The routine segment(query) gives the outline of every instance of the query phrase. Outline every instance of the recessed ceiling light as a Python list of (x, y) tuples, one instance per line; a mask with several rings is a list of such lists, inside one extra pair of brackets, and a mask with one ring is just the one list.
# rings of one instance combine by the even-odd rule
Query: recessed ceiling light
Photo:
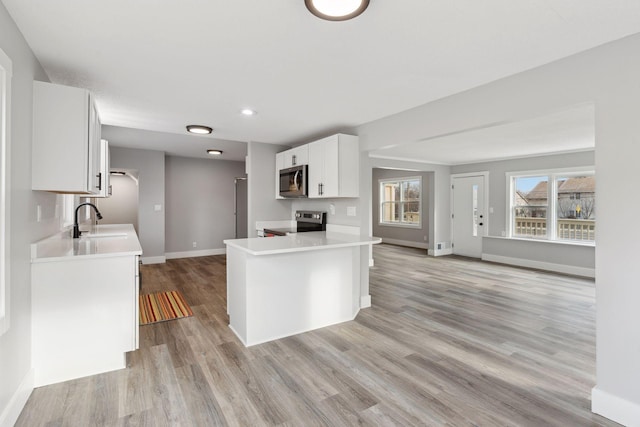
[(186, 128), (188, 132), (196, 134), (208, 134), (212, 133), (212, 128), (207, 126), (199, 125), (187, 125)]
[(305, 0), (305, 4), (311, 13), (322, 19), (333, 21), (342, 21), (351, 19), (356, 17), (366, 10), (369, 4), (369, 0)]
[(207, 153), (214, 156), (219, 156), (224, 152), (221, 150), (213, 149), (209, 149), (208, 148)]
[(242, 114), (246, 116), (252, 116), (258, 114), (254, 110), (246, 108), (241, 110), (241, 114)]

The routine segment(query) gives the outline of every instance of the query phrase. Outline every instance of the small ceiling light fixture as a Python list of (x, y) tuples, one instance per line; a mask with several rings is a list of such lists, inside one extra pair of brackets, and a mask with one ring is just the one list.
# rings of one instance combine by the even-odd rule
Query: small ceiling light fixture
[(213, 149), (209, 149), (208, 148), (207, 153), (214, 156), (218, 156), (222, 155), (223, 151), (221, 150)]
[(357, 17), (366, 10), (369, 4), (369, 0), (305, 0), (305, 4), (311, 13), (322, 19), (333, 21), (342, 21), (351, 19)]
[(186, 128), (188, 132), (196, 134), (211, 134), (213, 130), (211, 127), (200, 125), (187, 125)]
[(126, 172), (120, 171), (110, 171), (110, 175), (126, 176)]
[(252, 116), (257, 114), (257, 112), (251, 109), (246, 108), (241, 110), (241, 114), (247, 116)]

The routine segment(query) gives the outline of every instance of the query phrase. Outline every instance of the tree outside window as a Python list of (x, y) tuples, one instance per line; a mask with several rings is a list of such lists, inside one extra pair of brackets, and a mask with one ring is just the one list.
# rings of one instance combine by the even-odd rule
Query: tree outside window
[(409, 177), (411, 178), (393, 179), (379, 180), (380, 192), (380, 217), (379, 221), (381, 225), (397, 225), (413, 227), (421, 227), (421, 188), (422, 186), (421, 177)]

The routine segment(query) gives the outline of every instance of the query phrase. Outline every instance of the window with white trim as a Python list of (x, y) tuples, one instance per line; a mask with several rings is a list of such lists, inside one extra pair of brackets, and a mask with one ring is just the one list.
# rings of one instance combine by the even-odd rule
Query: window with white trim
[(392, 179), (383, 179), (379, 180), (379, 199), (380, 203), (379, 208), (379, 225), (388, 225), (421, 228), (422, 210), (422, 203), (421, 199), (422, 187), (422, 179), (419, 175), (415, 177), (411, 177)]
[(522, 173), (508, 173), (507, 178), (510, 203), (508, 225), (510, 237), (570, 241), (595, 242), (596, 216), (595, 172), (591, 170), (570, 169), (540, 172)]
[(9, 282), (10, 278), (9, 263), (10, 250), (9, 243), (9, 197), (8, 193), (9, 165), (9, 155), (11, 88), (12, 62), (0, 48), (0, 336), (9, 329)]

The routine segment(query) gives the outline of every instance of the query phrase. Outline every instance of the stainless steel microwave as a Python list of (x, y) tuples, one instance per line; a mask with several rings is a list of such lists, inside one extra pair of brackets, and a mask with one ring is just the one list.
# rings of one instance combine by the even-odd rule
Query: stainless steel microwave
[(281, 197), (296, 198), (304, 198), (308, 196), (308, 165), (301, 165), (279, 170), (279, 193)]

